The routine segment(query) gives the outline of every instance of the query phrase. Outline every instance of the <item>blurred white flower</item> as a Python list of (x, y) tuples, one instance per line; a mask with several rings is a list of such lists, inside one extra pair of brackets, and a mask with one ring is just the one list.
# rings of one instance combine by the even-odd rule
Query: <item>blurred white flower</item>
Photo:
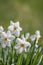
[(38, 43), (38, 41), (40, 38), (41, 37), (40, 32), (41, 31), (37, 30), (34, 35), (31, 35), (30, 38), (33, 42), (36, 38), (36, 43)]
[(11, 35), (10, 31), (7, 31), (7, 34), (6, 32), (2, 32), (1, 40), (1, 44), (4, 49), (6, 46), (11, 46), (11, 41), (15, 39), (16, 38), (12, 35)]
[(14, 21), (10, 21), (10, 26), (8, 28), (9, 31), (17, 37), (21, 36), (20, 35), (20, 31), (22, 31), (22, 29), (19, 24), (19, 21), (15, 23), (12, 22)]
[(30, 38), (33, 42), (36, 38), (36, 35), (34, 34), (35, 35), (31, 35)]
[(40, 32), (38, 29), (35, 33), (36, 35), (36, 43), (38, 43), (38, 41), (41, 37)]
[(26, 49), (28, 46), (31, 47), (31, 44), (28, 42), (19, 38), (17, 38), (16, 41), (17, 45), (16, 43), (15, 49), (16, 49), (18, 53), (22, 53), (24, 50), (26, 53)]

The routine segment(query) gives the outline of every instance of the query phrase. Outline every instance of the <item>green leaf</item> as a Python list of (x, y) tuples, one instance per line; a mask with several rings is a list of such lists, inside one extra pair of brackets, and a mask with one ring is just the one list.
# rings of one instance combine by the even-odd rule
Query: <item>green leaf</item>
[(34, 50), (36, 41), (35, 39), (34, 43), (30, 49), (27, 55), (27, 57), (25, 65), (28, 65), (30, 62), (34, 53)]
[(21, 65), (24, 53), (23, 53), (19, 55), (18, 60), (16, 65)]
[(27, 58), (25, 64), (26, 65), (28, 65), (30, 61), (31, 55), (30, 51), (27, 56)]
[(39, 49), (36, 54), (32, 63), (30, 64), (35, 65), (37, 64), (38, 57), (39, 58), (41, 52), (39, 52)]

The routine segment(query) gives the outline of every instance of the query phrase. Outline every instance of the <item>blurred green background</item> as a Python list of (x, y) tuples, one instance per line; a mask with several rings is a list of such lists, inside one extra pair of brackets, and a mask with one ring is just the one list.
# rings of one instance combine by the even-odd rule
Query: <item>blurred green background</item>
[(0, 0), (0, 25), (2, 25), (6, 30), (9, 24), (10, 20), (13, 20), (15, 22), (16, 21), (20, 21), (20, 23), (23, 29), (23, 32), (30, 32), (32, 35), (36, 30), (40, 30), (41, 32), (42, 37), (41, 42), (40, 42), (43, 47), (43, 0)]

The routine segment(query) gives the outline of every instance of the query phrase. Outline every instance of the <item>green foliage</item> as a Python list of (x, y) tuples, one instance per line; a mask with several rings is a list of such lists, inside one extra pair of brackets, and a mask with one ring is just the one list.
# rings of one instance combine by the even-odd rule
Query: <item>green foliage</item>
[[(35, 52), (35, 42), (32, 45), (28, 52), (25, 53), (24, 52), (20, 54), (16, 53), (16, 50), (13, 48), (13, 51), (12, 48), (7, 48), (7, 49), (4, 49), (2, 48), (2, 50), (1, 49), (2, 53), (1, 52), (2, 56), (0, 57), (0, 65), (11, 65), (11, 64), (14, 64), (14, 65), (43, 65), (43, 49), (40, 50), (40, 47), (37, 48), (37, 52)], [(26, 54), (26, 58), (25, 58), (25, 54)], [(12, 46), (13, 47), (13, 46)]]

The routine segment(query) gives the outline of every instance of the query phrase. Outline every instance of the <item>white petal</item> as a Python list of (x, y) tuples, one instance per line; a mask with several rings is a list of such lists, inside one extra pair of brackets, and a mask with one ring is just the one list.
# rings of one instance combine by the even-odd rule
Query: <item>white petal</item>
[(9, 40), (7, 43), (8, 48), (9, 47), (11, 47), (11, 42)]
[(7, 34), (9, 36), (11, 36), (11, 33), (8, 29)]
[(22, 31), (22, 28), (20, 27), (18, 27), (19, 31)]
[(36, 35), (31, 35), (30, 38), (33, 42), (36, 38)]
[(19, 22), (18, 20), (15, 24), (16, 27), (19, 27)]
[(23, 35), (22, 33), (21, 38), (24, 38), (24, 34)]
[(10, 25), (14, 25), (14, 22), (12, 21), (10, 21)]
[(15, 26), (12, 25), (8, 27), (9, 32), (10, 31), (13, 31), (13, 27)]
[(27, 40), (30, 36), (30, 33), (26, 33), (25, 37), (26, 37)]
[(2, 32), (2, 38), (8, 37), (6, 36), (8, 35), (4, 32)]
[(15, 36), (11, 35), (11, 32), (9, 31), (7, 31), (7, 35), (9, 39), (10, 41), (11, 39), (11, 41), (15, 39)]
[(4, 31), (3, 27), (1, 25), (0, 28), (0, 33)]
[(18, 52), (19, 54), (23, 52), (24, 50), (25, 49), (21, 48), (17, 50), (19, 51)]
[(13, 48), (18, 49), (20, 48), (20, 45), (16, 44), (17, 45)]
[(16, 41), (16, 43), (21, 44), (23, 41), (19, 38), (17, 38)]
[(34, 33), (36, 33), (36, 35), (40, 35), (40, 31), (38, 30)]
[(11, 40), (11, 41), (15, 39), (15, 36), (11, 36), (10, 35), (9, 40)]
[(15, 36), (18, 37), (20, 36), (20, 31), (18, 30), (15, 31)]
[(6, 46), (6, 44), (4, 43), (2, 43), (2, 48), (5, 48)]
[(25, 42), (25, 47), (29, 46), (30, 48), (31, 46), (31, 44), (29, 42)]

